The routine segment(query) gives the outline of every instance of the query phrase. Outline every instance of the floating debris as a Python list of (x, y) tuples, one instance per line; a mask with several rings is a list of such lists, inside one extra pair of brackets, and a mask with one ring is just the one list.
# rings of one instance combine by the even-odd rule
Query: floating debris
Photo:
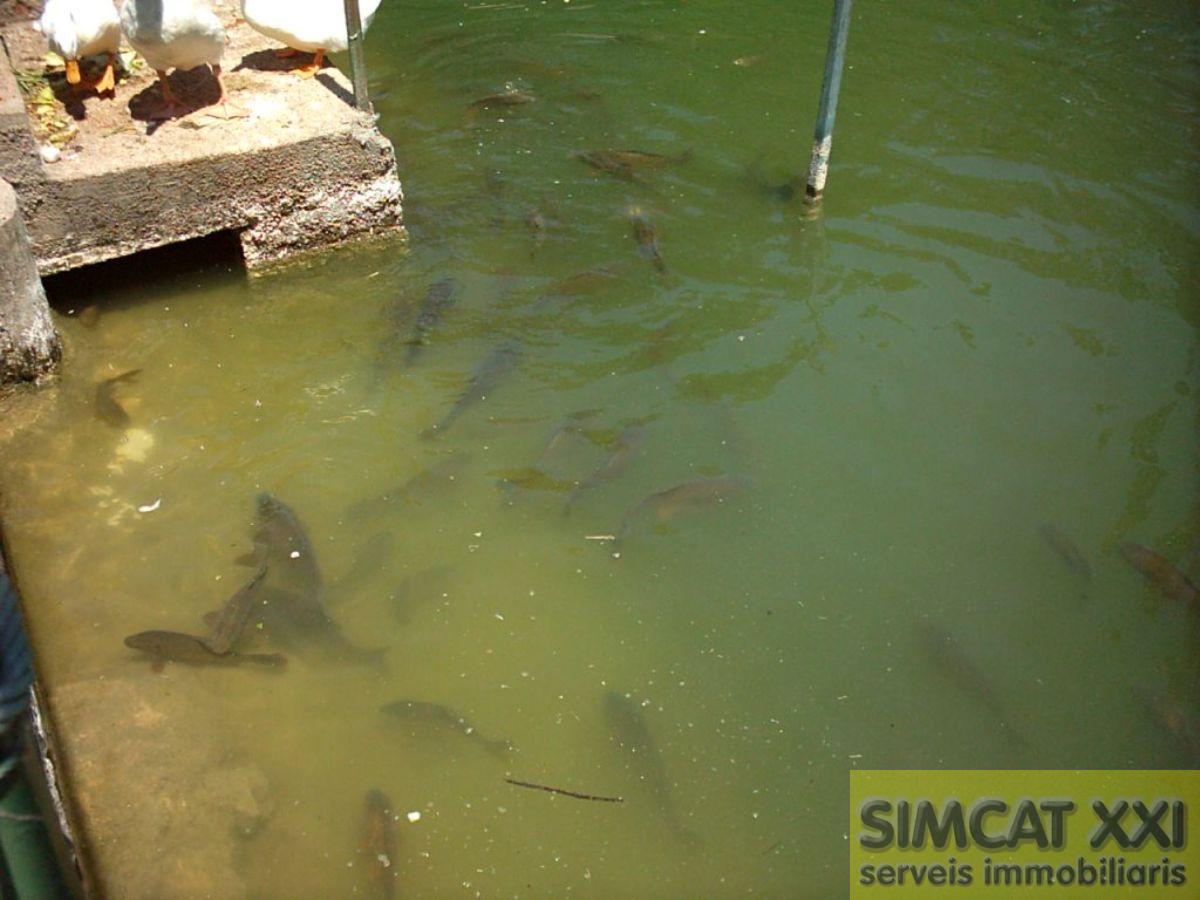
[(517, 780), (505, 777), (506, 782), (511, 785), (563, 795), (582, 800), (591, 801), (617, 803), (624, 802), (622, 797), (616, 796), (593, 795), (545, 785)]

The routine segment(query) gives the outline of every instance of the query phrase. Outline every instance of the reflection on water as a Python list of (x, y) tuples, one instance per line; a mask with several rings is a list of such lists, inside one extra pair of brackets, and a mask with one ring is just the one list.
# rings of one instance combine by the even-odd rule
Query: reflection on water
[(1197, 173), (1188, 138), (1195, 114), (1194, 21), (1131, 25), (1129, 9), (1000, 6), (983, 41), (976, 11), (859, 12), (824, 216), (804, 220), (792, 184), (819, 78), (827, 11), (751, 3), (732, 21), (719, 4), (382, 8), (370, 35), (378, 110), (402, 161), (412, 245), (366, 244), (257, 279), (220, 266), (70, 283), (59, 320), (69, 351), (61, 383), (5, 406), (2, 516), (95, 860), (113, 896), (695, 896), (836, 896), (845, 883), (845, 801), (850, 767), (1141, 767), (1194, 765), (1200, 750), (1192, 624), (1195, 607), (1194, 469)]

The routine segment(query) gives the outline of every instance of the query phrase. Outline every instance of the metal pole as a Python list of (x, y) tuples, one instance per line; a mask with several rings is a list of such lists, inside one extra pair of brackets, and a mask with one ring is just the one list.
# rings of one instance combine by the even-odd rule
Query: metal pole
[(824, 190), (827, 176), (838, 97), (846, 49), (851, 7), (851, 0), (834, 0), (833, 14), (808, 177), (806, 193), (812, 203), (819, 202)]
[(363, 32), (358, 0), (344, 0), (345, 14), (347, 26), (348, 44), (351, 72), (356, 108), (362, 111), (371, 111), (371, 106), (368, 91), (365, 57), (363, 50)]

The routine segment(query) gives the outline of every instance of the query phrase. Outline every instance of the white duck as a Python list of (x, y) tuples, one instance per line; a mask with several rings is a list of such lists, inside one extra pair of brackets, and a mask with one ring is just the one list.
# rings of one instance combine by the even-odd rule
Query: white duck
[(220, 63), (227, 38), (221, 23), (207, 0), (125, 0), (121, 13), (122, 28), (129, 42), (156, 71), (162, 91), (165, 113), (169, 117), (188, 109), (171, 91), (167, 78), (167, 69), (188, 70), (204, 64), (210, 67), (220, 90), (219, 104), (226, 104), (228, 97), (221, 75)]
[[(258, 32), (286, 44), (289, 49), (278, 52), (283, 56), (303, 51), (315, 54), (313, 60), (296, 71), (303, 77), (312, 77), (321, 68), (326, 51), (345, 51), (348, 45), (344, 0), (242, 0), (242, 17)], [(364, 35), (382, 0), (360, 0), (360, 11)]]
[(46, 36), (50, 49), (62, 57), (66, 64), (67, 81), (73, 86), (82, 83), (79, 60), (89, 56), (105, 54), (107, 59), (104, 75), (92, 85), (99, 94), (115, 89), (114, 65), (121, 34), (121, 24), (112, 0), (47, 0), (37, 27)]

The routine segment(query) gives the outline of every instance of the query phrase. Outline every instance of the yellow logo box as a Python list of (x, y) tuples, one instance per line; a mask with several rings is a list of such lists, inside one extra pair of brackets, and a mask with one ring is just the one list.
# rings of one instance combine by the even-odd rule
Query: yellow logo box
[(1200, 771), (882, 771), (860, 770), (850, 772), (850, 898), (864, 898), (1056, 898), (1188, 898), (1200, 896), (1200, 843), (1190, 839), (1191, 815), (1200, 808)]

